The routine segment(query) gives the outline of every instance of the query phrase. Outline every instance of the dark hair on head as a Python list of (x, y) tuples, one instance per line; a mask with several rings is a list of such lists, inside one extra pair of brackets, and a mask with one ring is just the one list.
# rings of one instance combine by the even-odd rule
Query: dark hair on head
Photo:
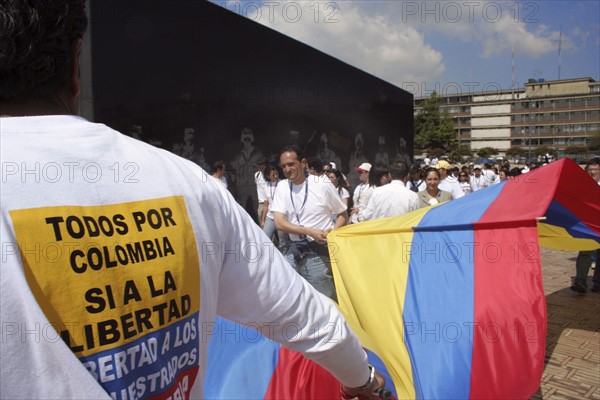
[(441, 175), (438, 169), (436, 168), (430, 167), (425, 170), (425, 178), (430, 174), (428, 173), (433, 172), (437, 175), (438, 179), (441, 179)]
[(71, 73), (71, 46), (74, 41), (82, 37), (87, 27), (87, 17), (85, 11), (85, 0), (1, 0), (0, 5), (0, 100), (11, 100), (16, 98), (49, 97), (56, 95), (61, 88), (68, 84)]
[(377, 167), (372, 167), (369, 173), (369, 185), (374, 187), (378, 187), (381, 186), (381, 178), (385, 175), (389, 173), (388, 169), (387, 168)]
[(300, 161), (305, 157), (302, 150), (301, 150), (299, 146), (293, 145), (289, 145), (282, 148), (279, 153), (280, 157), (283, 153), (288, 152), (293, 152), (297, 155), (297, 160)]
[(323, 163), (318, 159), (314, 157), (310, 157), (308, 160), (308, 169), (313, 168), (317, 173), (321, 174), (323, 171)]
[(212, 166), (212, 173), (214, 173), (219, 170), (224, 169), (225, 167), (224, 161), (220, 160), (218, 160), (214, 162)]
[(278, 178), (281, 178), (281, 175), (279, 170), (276, 166), (269, 164), (268, 163), (263, 172), (263, 174), (266, 181), (267, 181), (271, 180), (269, 178), (271, 171), (276, 171), (278, 175)]
[(330, 174), (334, 174), (337, 179), (337, 183), (336, 187), (341, 194), (341, 188), (347, 187), (346, 186), (346, 181), (341, 171), (337, 170), (332, 170), (328, 172)]
[(595, 157), (588, 160), (588, 161), (585, 168), (587, 170), (589, 166), (594, 165), (600, 165), (600, 157)]
[(522, 172), (520, 168), (518, 167), (512, 167), (514, 168), (510, 169), (510, 176), (513, 177), (519, 176)]
[(408, 174), (409, 172), (406, 163), (400, 162), (392, 166), (389, 171), (391, 176), (393, 180), (401, 180), (405, 178)]

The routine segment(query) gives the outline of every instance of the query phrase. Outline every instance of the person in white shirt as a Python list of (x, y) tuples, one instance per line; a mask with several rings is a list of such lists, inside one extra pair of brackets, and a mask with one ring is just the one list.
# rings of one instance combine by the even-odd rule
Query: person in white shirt
[(287, 234), (281, 231), (277, 231), (275, 228), (274, 215), (271, 208), (280, 178), (278, 169), (275, 167), (270, 165), (265, 168), (264, 172), (267, 176), (268, 180), (263, 189), (262, 197), (265, 199), (263, 209), (260, 218), (260, 225), (267, 236), (271, 239), (273, 239), (274, 234), (277, 233), (276, 241), (279, 249), (283, 249), (287, 244), (289, 239)]
[[(0, 343), (0, 394), (5, 399), (55, 399), (168, 398), (202, 398), (210, 333), (216, 314), (255, 329), (326, 367), (343, 385), (342, 389), (349, 397), (369, 395), (384, 384), (381, 375), (372, 373), (365, 352), (334, 304), (301, 279), (277, 251), (255, 258), (242, 251), (270, 241), (224, 188), (196, 164), (181, 157), (79, 117), (79, 56), (87, 23), (85, 0), (61, 0), (43, 1), (14, 0), (0, 3), (0, 21), (4, 21), (0, 42), (0, 154), (4, 166), (16, 167), (2, 177), (0, 232), (3, 242), (0, 281), (0, 323), (4, 329)], [(295, 325), (295, 337), (288, 335), (289, 324)], [(49, 249), (42, 254), (36, 248)]]
[(356, 223), (360, 222), (359, 215), (365, 210), (373, 191), (374, 187), (369, 182), (369, 174), (372, 168), (371, 164), (366, 162), (355, 168), (358, 174), (361, 183), (355, 188), (353, 196), (353, 207), (351, 213), (351, 222)]
[(346, 181), (343, 174), (338, 170), (334, 169), (334, 170), (328, 172), (327, 176), (330, 182), (335, 188), (343, 202), (348, 208), (349, 202), (350, 197), (349, 192), (346, 188)]
[(225, 174), (226, 172), (226, 168), (224, 163), (222, 160), (218, 160), (213, 163), (212, 168), (212, 175), (210, 175), (227, 189), (228, 185)]
[(457, 199), (463, 197), (464, 193), (457, 179), (451, 175), (448, 174), (448, 170), (450, 169), (450, 165), (446, 160), (441, 160), (433, 166), (440, 171), (441, 179), (438, 186), (440, 190), (446, 191), (451, 193), (453, 199)]
[(485, 184), (487, 183), (486, 179), (482, 174), (481, 168), (479, 166), (475, 166), (474, 171), (473, 169), (473, 174), (470, 178), (471, 187), (473, 192), (483, 189), (488, 186)]
[(424, 174), (421, 168), (417, 165), (413, 165), (410, 171), (406, 186), (409, 189), (415, 192), (419, 192), (426, 189), (426, 183), (424, 178)]
[(466, 195), (472, 192), (472, 188), (469, 175), (468, 174), (466, 170), (464, 170), (459, 172), (458, 179), (459, 183), (464, 194)]
[(492, 168), (491, 164), (487, 163), (485, 165), (484, 163), (482, 174), (485, 178), (486, 182), (486, 187), (491, 186), (497, 183), (498, 178), (497, 175)]
[[(296, 146), (288, 146), (280, 151), (280, 164), (287, 179), (282, 181), (278, 185), (271, 208), (274, 213), (275, 225), (277, 229), (288, 233), (290, 237), (290, 245), (283, 255), (296, 270), (302, 276), (320, 292), (331, 298), (335, 298), (335, 290), (331, 270), (331, 266), (327, 244), (327, 234), (333, 229), (346, 225), (348, 219), (346, 208), (335, 188), (330, 182), (305, 174), (305, 165), (300, 161), (303, 157), (300, 148)], [(335, 224), (331, 218), (335, 214)]]
[(267, 182), (264, 172), (267, 165), (267, 161), (263, 159), (258, 162), (258, 171), (255, 172), (254, 177), (256, 186), (258, 203), (257, 215), (260, 221), (262, 214), (263, 208), (263, 204), (265, 200), (264, 194), (265, 192), (265, 186)]
[(365, 220), (370, 220), (403, 215), (419, 208), (419, 198), (416, 193), (406, 188), (405, 182), (408, 178), (408, 169), (404, 163), (398, 163), (390, 168), (390, 173), (392, 180), (389, 184), (375, 188), (366, 209), (363, 214)]

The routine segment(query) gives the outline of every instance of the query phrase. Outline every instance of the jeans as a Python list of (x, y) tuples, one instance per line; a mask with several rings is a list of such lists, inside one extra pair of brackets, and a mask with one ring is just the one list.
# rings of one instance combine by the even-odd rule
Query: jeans
[[(580, 251), (577, 257), (576, 262), (576, 273), (575, 282), (580, 284), (587, 289), (587, 278), (590, 267), (591, 267), (593, 251)], [(592, 281), (595, 284), (600, 285), (600, 269), (598, 264), (595, 269), (593, 274)], [(600, 251), (596, 250), (596, 262), (598, 262), (598, 254)]]
[(286, 259), (302, 277), (312, 285), (316, 290), (335, 301), (336, 301), (336, 294), (331, 269), (331, 264), (327, 244), (321, 244), (314, 242), (303, 244), (299, 242), (292, 241), (283, 255)]
[(281, 251), (287, 245), (289, 241), (289, 237), (287, 233), (280, 231), (276, 231), (274, 220), (266, 216), (263, 228), (263, 232), (272, 240), (274, 232), (277, 232), (278, 242), (278, 247)]

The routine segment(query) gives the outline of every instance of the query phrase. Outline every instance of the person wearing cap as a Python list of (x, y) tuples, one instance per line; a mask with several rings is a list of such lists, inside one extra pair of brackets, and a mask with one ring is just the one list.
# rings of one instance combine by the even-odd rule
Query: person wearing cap
[(355, 188), (353, 195), (353, 202), (354, 206), (351, 211), (351, 223), (357, 223), (363, 220), (362, 214), (366, 208), (373, 191), (374, 187), (369, 184), (369, 173), (371, 170), (372, 166), (369, 162), (365, 162), (354, 169), (358, 174), (361, 183)]
[[(0, 230), (3, 241), (0, 281), (0, 322), (3, 330), (0, 345), (0, 396), (4, 399), (98, 399), (203, 398), (208, 352), (207, 327), (214, 327), (216, 314), (255, 329), (320, 364), (341, 382), (345, 396), (367, 398), (385, 383), (369, 364), (367, 355), (335, 305), (297, 275), (278, 251), (265, 256), (249, 257), (242, 250), (269, 240), (228, 192), (195, 163), (78, 116), (80, 93), (79, 57), (87, 24), (85, 0), (0, 1), (0, 159), (31, 171), (34, 165), (70, 166), (50, 179), (17, 173), (4, 176), (0, 193)], [(137, 167), (131, 181), (115, 180), (114, 165), (125, 160)], [(102, 173), (92, 179), (86, 167), (92, 164)], [(51, 256), (34, 250), (40, 246), (56, 250)], [(136, 248), (136, 255), (124, 248)]]
[(439, 189), (451, 193), (453, 199), (457, 199), (463, 197), (464, 193), (457, 179), (451, 175), (448, 174), (448, 170), (450, 169), (450, 165), (446, 160), (440, 160), (433, 166), (440, 171), (440, 178)]

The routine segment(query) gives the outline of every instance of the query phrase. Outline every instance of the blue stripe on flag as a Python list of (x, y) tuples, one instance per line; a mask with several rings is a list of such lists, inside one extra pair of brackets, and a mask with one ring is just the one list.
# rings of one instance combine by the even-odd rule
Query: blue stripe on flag
[(433, 208), (424, 215), (415, 231), (410, 251), (409, 272), (404, 312), (405, 338), (412, 361), (416, 397), (423, 399), (442, 398), (469, 399), (474, 319), (474, 253), (477, 249), (473, 230), (427, 231), (428, 226), (450, 224), (458, 218), (477, 222), (497, 196), (504, 185), (495, 185), (487, 189), (467, 195), (471, 201), (454, 200), (441, 206)]
[(242, 399), (263, 399), (269, 385), (279, 358), (279, 350), (281, 346), (251, 329), (218, 317), (215, 321), (213, 334), (208, 347), (206, 376), (204, 386), (204, 397), (214, 399), (219, 398)]
[(565, 228), (569, 234), (575, 238), (591, 239), (593, 240), (600, 241), (599, 236), (568, 209), (554, 199), (552, 201), (546, 213), (546, 220), (541, 222), (551, 225), (560, 226)]

